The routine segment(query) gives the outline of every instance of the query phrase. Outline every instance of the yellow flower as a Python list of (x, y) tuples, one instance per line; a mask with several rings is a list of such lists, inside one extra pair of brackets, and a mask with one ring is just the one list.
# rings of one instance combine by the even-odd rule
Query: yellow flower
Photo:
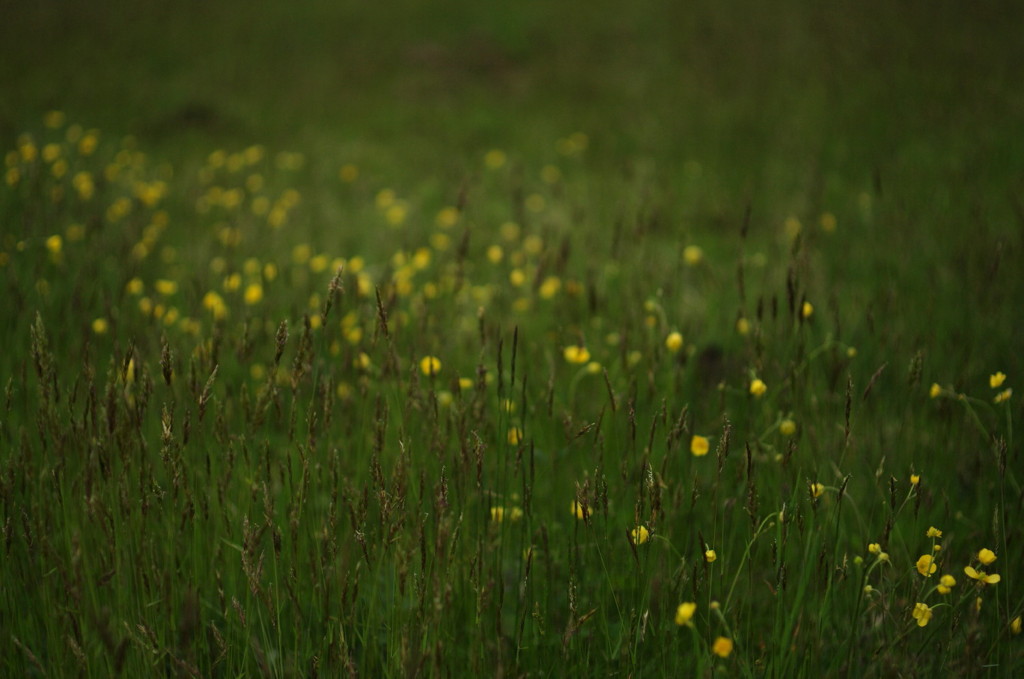
[(722, 658), (727, 658), (731, 653), (733, 651), (734, 645), (732, 640), (728, 638), (719, 636), (717, 637), (712, 646), (712, 652), (716, 655)]
[(563, 354), (565, 358), (568, 362), (575, 364), (583, 364), (590, 361), (590, 353), (583, 345), (572, 345), (565, 347)]
[(714, 549), (707, 548), (704, 554), (704, 557), (707, 563), (713, 563), (717, 559), (717, 555)]
[(910, 481), (911, 485), (916, 486), (920, 483), (920, 475), (916, 474), (911, 474), (910, 477)]
[(675, 624), (682, 626), (692, 626), (692, 619), (695, 613), (697, 606), (697, 604), (693, 602), (683, 602), (677, 608), (675, 619)]
[(96, 318), (92, 323), (92, 329), (94, 333), (99, 335), (106, 334), (109, 328), (109, 324), (106, 318)]
[(990, 375), (989, 379), (990, 387), (994, 389), (998, 388), (1002, 385), (1006, 378), (1005, 374), (1001, 372), (997, 372), (994, 374)]
[(782, 435), (787, 436), (791, 436), (795, 433), (796, 429), (796, 423), (791, 419), (786, 418), (782, 420), (779, 425), (779, 431)]
[(809, 483), (809, 491), (813, 498), (818, 498), (824, 493), (825, 487), (822, 483), (819, 482)]
[(937, 587), (937, 591), (941, 594), (945, 595), (950, 593), (952, 587), (956, 585), (956, 580), (950, 574), (944, 574), (940, 579), (939, 585)]
[(813, 306), (810, 302), (804, 301), (801, 310), (801, 314), (804, 319), (809, 318), (813, 314), (814, 310)]
[(497, 506), (490, 508), (490, 516), (492, 521), (499, 523), (503, 521), (505, 511), (504, 507)]
[(246, 288), (244, 292), (244, 302), (248, 305), (253, 305), (259, 303), (263, 297), (263, 289), (261, 284), (257, 283), (251, 283)]
[(942, 538), (942, 531), (934, 527), (930, 527), (926, 533), (926, 537), (937, 538)]
[(59, 255), (62, 250), (63, 238), (59, 235), (52, 235), (46, 239), (45, 244), (48, 251), (53, 255)]
[(767, 390), (767, 386), (765, 382), (759, 378), (755, 378), (750, 384), (749, 393), (759, 399)]
[(510, 427), (507, 433), (507, 439), (509, 444), (516, 445), (522, 441), (523, 437), (523, 432), (518, 426), (514, 426)]
[(665, 341), (665, 345), (668, 350), (673, 353), (678, 353), (683, 346), (683, 336), (678, 332), (672, 332), (667, 337)]
[(993, 551), (986, 548), (982, 548), (978, 553), (977, 557), (980, 562), (984, 565), (989, 565), (994, 562), (997, 558)]
[(937, 570), (937, 566), (934, 562), (934, 557), (930, 554), (925, 554), (920, 557), (916, 563), (916, 568), (921, 575), (925, 577), (929, 577)]
[(937, 383), (933, 383), (929, 391), (929, 395), (932, 399), (939, 397), (942, 393), (942, 387)]
[(879, 543), (870, 543), (868, 546), (869, 553), (877, 555), (881, 553), (881, 548)]
[(173, 296), (178, 290), (178, 284), (175, 280), (159, 279), (154, 282), (154, 289), (160, 294), (164, 296)]
[(694, 435), (691, 440), (691, 444), (690, 448), (691, 452), (694, 456), (703, 456), (707, 454), (709, 450), (709, 441), (707, 437), (698, 435)]
[(1010, 628), (1011, 632), (1015, 635), (1020, 634), (1022, 629), (1022, 620), (1021, 616), (1016, 616), (1010, 624)]
[(923, 627), (927, 625), (930, 620), (933, 616), (932, 609), (925, 604), (920, 602), (915, 604), (912, 617), (917, 620), (918, 627)]
[(993, 400), (994, 403), (998, 404), (1009, 400), (1012, 395), (1012, 388), (1008, 388), (996, 395)]
[(690, 266), (695, 266), (700, 263), (703, 259), (704, 254), (702, 248), (696, 245), (689, 245), (684, 248), (683, 254), (683, 258), (686, 264)]
[(976, 571), (972, 566), (968, 566), (963, 570), (968, 576), (984, 584), (997, 584), (1001, 579), (1000, 575), (996, 574), (987, 574), (983, 571)]
[(750, 323), (745, 317), (739, 317), (736, 322), (736, 329), (739, 334), (743, 335), (747, 335), (750, 330)]
[(889, 554), (883, 551), (878, 553), (878, 560), (884, 562), (889, 562), (890, 558)]
[(507, 157), (504, 151), (497, 149), (493, 149), (488, 151), (484, 159), (486, 167), (493, 170), (499, 169), (505, 165), (507, 161)]
[(571, 507), (571, 511), (573, 515), (578, 519), (583, 519), (588, 517), (591, 512), (590, 511), (589, 507), (586, 507), (578, 501), (573, 500)]
[(422, 373), (427, 376), (433, 376), (440, 372), (442, 366), (441, 362), (437, 357), (431, 356), (425, 356), (420, 362), (420, 368)]
[(639, 545), (645, 543), (649, 538), (649, 530), (642, 524), (631, 530), (630, 536), (634, 545)]

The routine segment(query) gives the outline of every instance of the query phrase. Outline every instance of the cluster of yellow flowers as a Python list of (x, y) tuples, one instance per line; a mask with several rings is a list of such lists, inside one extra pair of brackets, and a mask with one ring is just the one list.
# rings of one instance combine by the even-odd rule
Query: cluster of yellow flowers
[[(676, 625), (694, 628), (694, 623), (693, 619), (697, 609), (697, 604), (694, 602), (683, 602), (677, 606), (674, 620)], [(711, 647), (711, 652), (715, 655), (721, 658), (726, 658), (734, 651), (734, 643), (731, 638), (723, 636), (717, 636)], [(717, 609), (717, 602), (712, 602), (712, 608)]]

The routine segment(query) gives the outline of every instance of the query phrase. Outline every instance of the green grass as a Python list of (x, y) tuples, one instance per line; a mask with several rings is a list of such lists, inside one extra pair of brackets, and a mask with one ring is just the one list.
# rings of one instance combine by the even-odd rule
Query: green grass
[[(5, 162), (0, 194), (4, 401), (0, 429), (0, 674), (15, 676), (578, 676), (1014, 676), (1024, 670), (1021, 581), (1020, 352), (1016, 313), (1024, 215), (1024, 104), (1015, 8), (852, 3), (825, 10), (801, 2), (723, 7), (557, 3), (504, 7), (306, 3), (301, 6), (146, 2), (118, 13), (92, 5), (18, 7), (2, 25), (0, 126)], [(681, 603), (697, 604), (690, 626), (675, 624)], [(965, 569), (999, 573), (1000, 582), (981, 585)], [(925, 578), (915, 564), (935, 552), (937, 572)], [(911, 616), (918, 602), (934, 608), (924, 627)], [(957, 580), (948, 595), (935, 591), (942, 574)]]

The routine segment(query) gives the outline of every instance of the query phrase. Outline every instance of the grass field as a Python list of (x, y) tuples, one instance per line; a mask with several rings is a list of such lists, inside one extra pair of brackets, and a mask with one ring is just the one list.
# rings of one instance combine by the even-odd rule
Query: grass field
[(0, 675), (61, 677), (564, 676), (1018, 676), (1024, 673), (1020, 416), (1024, 231), (1024, 59), (1021, 7), (1008, 3), (807, 3), (467, 3), (168, 3), (151, 0), (127, 6), (42, 2), (3, 10), (0, 115), (0, 248), (3, 414), (0, 418)]

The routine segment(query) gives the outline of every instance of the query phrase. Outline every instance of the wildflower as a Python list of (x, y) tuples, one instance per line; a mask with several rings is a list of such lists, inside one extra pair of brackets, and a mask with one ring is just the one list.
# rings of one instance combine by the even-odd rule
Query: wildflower
[(582, 504), (578, 501), (574, 500), (571, 506), (571, 513), (578, 519), (584, 519), (588, 517), (590, 513), (590, 509)]
[(997, 372), (994, 374), (990, 375), (989, 380), (990, 387), (993, 389), (999, 388), (1002, 385), (1006, 378), (1005, 374), (1001, 372)]
[(796, 429), (796, 423), (791, 419), (786, 418), (782, 420), (779, 425), (779, 431), (782, 435), (787, 436), (791, 436), (795, 433)]
[(937, 566), (934, 562), (934, 557), (930, 554), (924, 554), (916, 561), (916, 568), (921, 575), (925, 577), (929, 577), (937, 570)]
[(95, 334), (100, 335), (106, 334), (108, 332), (109, 326), (107, 319), (103, 318), (96, 318), (92, 323), (92, 329)]
[(587, 373), (592, 374), (598, 374), (601, 372), (602, 368), (601, 364), (596, 361), (592, 361), (587, 364), (586, 369)]
[(485, 164), (488, 169), (494, 170), (499, 169), (505, 165), (507, 161), (507, 157), (504, 151), (498, 149), (494, 149), (487, 152), (484, 159)]
[[(1015, 635), (1020, 634), (1022, 629), (1022, 620), (1021, 616), (1017, 616), (1010, 624), (1010, 628), (1011, 632)], [(678, 612), (677, 617), (678, 619)]]
[(510, 427), (507, 433), (507, 437), (508, 443), (512, 445), (516, 445), (520, 443), (523, 439), (523, 432), (518, 426)]
[(703, 456), (707, 454), (709, 450), (709, 441), (707, 437), (698, 435), (694, 435), (691, 440), (691, 444), (690, 448), (691, 452), (694, 456)]
[(503, 521), (505, 511), (504, 507), (497, 506), (490, 508), (490, 515), (491, 521), (499, 523)]
[(801, 308), (801, 315), (804, 319), (809, 318), (813, 314), (814, 310), (813, 306), (810, 302), (804, 301)]
[(912, 486), (917, 486), (920, 482), (920, 475), (916, 474), (911, 474), (910, 477), (910, 482)]
[(993, 551), (986, 548), (982, 548), (978, 553), (977, 557), (980, 562), (984, 565), (989, 565), (994, 562), (997, 558)]
[(263, 289), (261, 284), (257, 283), (251, 283), (246, 288), (244, 292), (244, 302), (248, 305), (253, 305), (259, 303), (263, 297)]
[(926, 537), (935, 538), (942, 538), (942, 531), (934, 527), (930, 527), (926, 533)]
[(712, 646), (712, 652), (716, 655), (722, 658), (727, 658), (733, 650), (734, 644), (732, 640), (728, 638), (719, 636), (717, 637)]
[(178, 284), (175, 280), (159, 279), (154, 282), (154, 287), (158, 293), (164, 296), (173, 296), (178, 290)]
[(339, 178), (342, 182), (351, 183), (357, 179), (359, 174), (359, 168), (353, 164), (346, 164), (341, 167), (339, 171)]
[(983, 584), (997, 584), (1001, 579), (1000, 575), (996, 574), (987, 574), (983, 571), (978, 571), (969, 565), (964, 568), (965, 575), (966, 574), (973, 579), (977, 580)]
[(634, 545), (639, 545), (645, 543), (649, 538), (650, 532), (644, 525), (640, 525), (632, 529), (630, 534), (631, 540)]
[(878, 553), (878, 560), (884, 562), (889, 562), (890, 558), (889, 554), (883, 551)]
[(873, 587), (869, 584), (866, 584), (863, 588), (863, 590), (864, 594), (868, 594), (869, 595), (875, 591)]
[(714, 549), (707, 548), (704, 554), (705, 561), (708, 563), (713, 563), (717, 559), (717, 555)]
[(63, 238), (59, 235), (52, 235), (46, 239), (45, 244), (47, 249), (52, 255), (57, 256), (62, 252)]
[(933, 383), (930, 388), (929, 393), (930, 398), (935, 398), (939, 397), (942, 393), (942, 387), (937, 383)]
[(572, 345), (564, 348), (563, 354), (565, 358), (569, 363), (578, 364), (584, 364), (590, 361), (590, 353), (583, 345)]
[(912, 617), (917, 620), (917, 625), (920, 627), (925, 627), (933, 616), (932, 609), (925, 604), (917, 602), (912, 613)]
[(868, 546), (869, 553), (877, 555), (881, 554), (881, 548), (879, 543), (870, 543)]
[(737, 332), (741, 335), (745, 335), (749, 334), (750, 328), (750, 323), (745, 317), (739, 317), (736, 322), (736, 328)]
[(755, 378), (750, 384), (749, 393), (759, 399), (767, 390), (767, 386), (765, 382), (759, 378)]
[(703, 259), (704, 254), (702, 248), (696, 245), (689, 245), (684, 248), (683, 254), (683, 258), (686, 264), (690, 266), (695, 266), (700, 263)]
[(997, 404), (1002, 403), (1009, 400), (1012, 395), (1012, 388), (1008, 388), (998, 394), (994, 397), (993, 402)]
[(673, 353), (678, 353), (683, 346), (683, 336), (678, 332), (672, 332), (665, 338), (665, 345), (668, 350)]
[(420, 362), (420, 368), (422, 373), (427, 376), (433, 376), (440, 372), (442, 364), (438, 358), (433, 356), (425, 356)]
[(813, 498), (818, 498), (824, 493), (825, 485), (819, 482), (809, 483), (809, 491)]
[[(682, 626), (692, 626), (692, 619), (695, 613), (697, 606), (697, 604), (693, 602), (683, 602), (677, 608), (675, 619), (675, 624)], [(1019, 617), (1017, 621), (1019, 624)]]
[(939, 584), (937, 587), (937, 591), (941, 594), (945, 595), (950, 593), (952, 587), (957, 583), (954, 577), (948, 574), (944, 574), (940, 579)]

